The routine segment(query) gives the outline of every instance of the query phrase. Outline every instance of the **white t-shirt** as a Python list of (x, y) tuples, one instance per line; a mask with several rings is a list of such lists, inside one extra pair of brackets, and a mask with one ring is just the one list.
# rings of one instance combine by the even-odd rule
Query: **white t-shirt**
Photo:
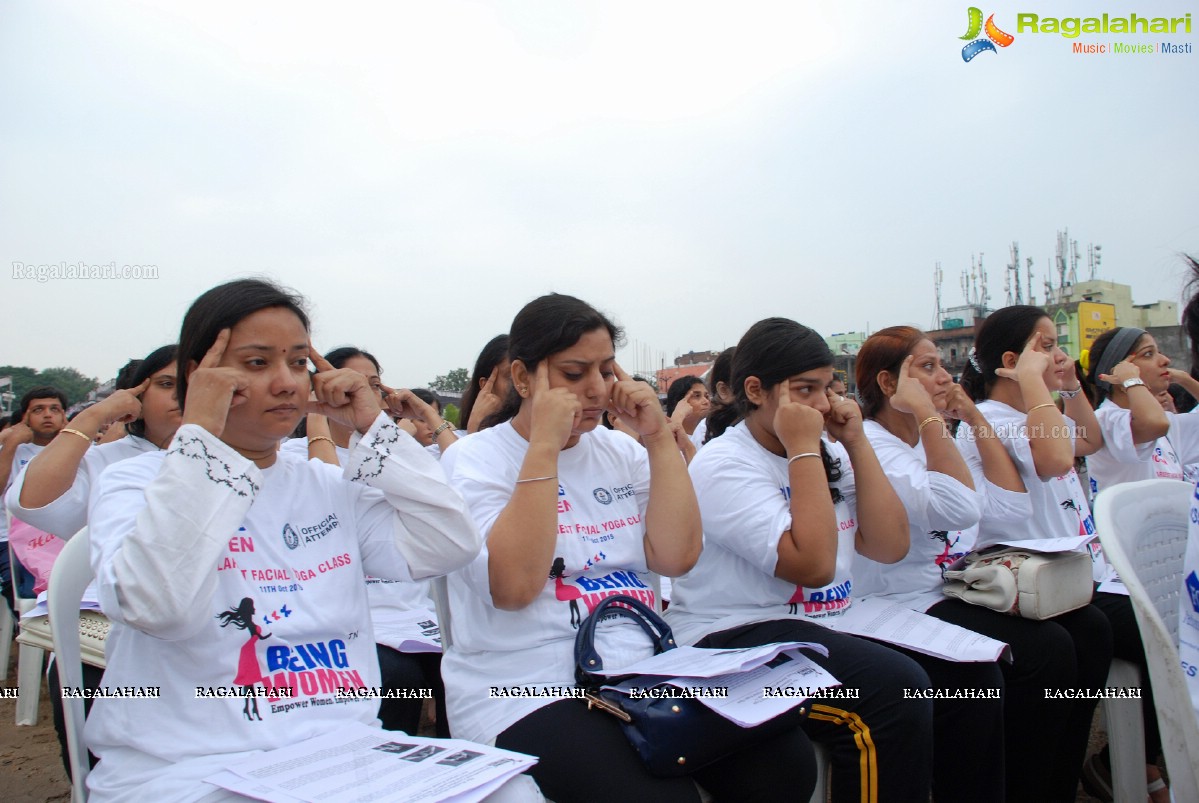
[(693, 433), (689, 436), (691, 441), (697, 450), (703, 446), (705, 437), (707, 430), (707, 418), (703, 418), (697, 425)]
[(1122, 483), (1157, 478), (1184, 480), (1184, 464), (1199, 461), (1199, 415), (1166, 413), (1169, 423), (1168, 435), (1149, 443), (1134, 444), (1132, 439), (1131, 410), (1119, 407), (1109, 397), (1094, 411), (1104, 438), (1104, 447), (1086, 458), (1093, 490), (1096, 494), (1104, 488)]
[(704, 527), (705, 547), (693, 570), (673, 582), (671, 605), (665, 614), (679, 643), (691, 644), (710, 633), (753, 622), (799, 616), (816, 619), (839, 613), (850, 607), (853, 588), (851, 569), (857, 528), (854, 472), (844, 446), (823, 441), (832, 458), (840, 460), (841, 479), (834, 486), (842, 498), (835, 505), (839, 534), (834, 581), (821, 589), (804, 588), (774, 576), (781, 534), (791, 529), (790, 490), (787, 460), (760, 446), (742, 421), (705, 446), (690, 463), (690, 473), (696, 491)]
[[(97, 699), (85, 727), (86, 743), (102, 760), (87, 781), (95, 794), (122, 799), (191, 800), (213, 790), (199, 780), (233, 760), (312, 737), (349, 720), (375, 724), (378, 699), (338, 699), (336, 689), (378, 686), (379, 670), (367, 605), (364, 572), (400, 580), (431, 576), (465, 564), (481, 544), (460, 496), (448, 487), (437, 464), (383, 414), (357, 443), (344, 470), (284, 454), (263, 471), (197, 425), (182, 426), (168, 451), (147, 454), (111, 465), (93, 489), (89, 533), (103, 609), (113, 623), (106, 645), (105, 687), (160, 686), (160, 699)], [(292, 689), (290, 698), (258, 698), (256, 718), (242, 699), (196, 699), (196, 687), (279, 687)], [(255, 632), (246, 624), (251, 605)]]
[[(998, 401), (986, 400), (977, 405), (1017, 467), (1027, 491), (1027, 502), (1020, 499), (1023, 495), (1007, 492), (985, 483), (982, 464), (972, 428), (964, 424), (958, 430), (957, 443), (971, 471), (976, 488), (984, 488), (984, 502), (975, 549), (983, 549), (1004, 540), (1025, 540), (1068, 537), (1095, 533), (1095, 526), (1083, 488), (1073, 467), (1064, 475), (1043, 481), (1037, 474), (1027, 433), (1027, 414)], [(1072, 432), (1075, 425), (1072, 419), (1064, 417)]]
[(41, 508), (29, 509), (21, 506), (19, 500), (26, 474), (24, 470), (17, 474), (6, 496), (6, 504), (12, 515), (43, 531), (68, 539), (86, 525), (88, 504), (91, 489), (104, 469), (114, 463), (149, 452), (157, 451), (158, 447), (144, 438), (128, 435), (118, 440), (89, 448), (77, 468), (75, 478), (70, 488), (59, 497)]
[(1178, 626), (1179, 650), (1184, 677), (1189, 690), (1196, 717), (1199, 718), (1199, 487), (1192, 499), (1187, 542), (1182, 575), (1178, 614)]
[[(633, 438), (601, 427), (582, 435), (576, 445), (560, 452), (558, 459), (558, 530), (554, 566), (544, 566), (547, 578), (541, 592), (531, 604), (519, 611), (503, 611), (492, 605), (488, 569), (489, 553), (486, 545), (470, 565), (448, 577), (453, 643), (441, 663), (450, 723), (454, 736), (489, 743), (508, 727), (556, 699), (550, 698), (489, 698), (489, 687), (575, 686), (573, 648), (577, 626), (604, 597), (623, 593), (654, 605), (644, 549), (645, 524), (650, 478), (647, 452)], [(510, 499), (529, 444), (508, 421), (459, 441), (441, 459), (454, 487), (462, 492), (485, 539)], [(633, 621), (622, 618), (600, 624), (596, 639), (608, 666), (619, 666), (652, 653), (647, 637)]]
[[(33, 443), (22, 443), (17, 446), (14, 454), (11, 472), (9, 476), (9, 485), (5, 490), (12, 485), (22, 472), (24, 468), (44, 447)], [(0, 543), (8, 543), (8, 527), (7, 516), (0, 515)]]
[(924, 611), (944, 598), (941, 589), (945, 567), (972, 549), (982, 505), (982, 496), (950, 476), (928, 469), (923, 440), (912, 447), (872, 419), (864, 422), (864, 430), (885, 472), (906, 510), (910, 531), (910, 549), (899, 563), (882, 564), (855, 553), (853, 567), (855, 593), (861, 597), (876, 595), (918, 611)]
[[(376, 642), (400, 651), (439, 651), (432, 646), (416, 647), (417, 644), (428, 645), (432, 641), (441, 642), (428, 581), (411, 582), (388, 580), (368, 576), (366, 580), (371, 616)], [(309, 459), (309, 441), (305, 438), (292, 438), (282, 444), (279, 454), (289, 454), (305, 460)], [(350, 457), (350, 449), (334, 444), (338, 466), (346, 465)]]

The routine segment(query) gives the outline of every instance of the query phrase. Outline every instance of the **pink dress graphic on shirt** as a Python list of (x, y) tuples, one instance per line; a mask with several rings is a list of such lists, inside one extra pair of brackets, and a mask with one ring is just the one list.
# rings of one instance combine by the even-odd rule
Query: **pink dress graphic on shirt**
[(960, 535), (954, 538), (951, 544), (949, 537), (949, 531), (929, 531), (929, 537), (944, 542), (944, 548), (941, 553), (934, 558), (934, 562), (940, 570), (942, 579), (944, 579), (946, 568), (956, 557), (950, 553), (951, 548), (960, 541)]
[(582, 592), (579, 588), (562, 583), (565, 575), (565, 566), (563, 557), (556, 557), (552, 566), (549, 577), (555, 581), (555, 595), (557, 600), (570, 602), (571, 627), (578, 628), (581, 623), (581, 616), (578, 601), (582, 596)]
[[(254, 620), (255, 608), (252, 598), (243, 598), (239, 605), (217, 614), (217, 618), (221, 619), (221, 628), (232, 624), (239, 629), (249, 630), (249, 637), (239, 651), (237, 672), (232, 684), (250, 689), (263, 683), (265, 679), (258, 661), (256, 646), (257, 642), (271, 637), (271, 633), (263, 634)], [(247, 694), (243, 707), (243, 713), (247, 720), (263, 721), (258, 709), (256, 697)]]

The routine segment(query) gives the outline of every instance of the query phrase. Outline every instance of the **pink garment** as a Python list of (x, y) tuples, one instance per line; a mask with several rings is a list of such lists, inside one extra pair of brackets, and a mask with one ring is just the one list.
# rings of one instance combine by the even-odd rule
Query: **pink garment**
[(243, 645), (239, 652), (238, 672), (233, 682), (235, 686), (253, 686), (263, 683), (263, 678), (256, 652), (256, 645), (259, 640), (256, 631), (252, 628), (247, 642)]
[(19, 561), (35, 578), (34, 593), (40, 593), (46, 589), (54, 562), (65, 545), (65, 541), (57, 536), (42, 531), (16, 518), (11, 518), (9, 530), (9, 540), (13, 551)]

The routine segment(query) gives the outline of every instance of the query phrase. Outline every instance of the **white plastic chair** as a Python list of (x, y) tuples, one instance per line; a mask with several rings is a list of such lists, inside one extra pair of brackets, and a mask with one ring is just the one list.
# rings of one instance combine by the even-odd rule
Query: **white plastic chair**
[[(37, 724), (40, 695), (46, 656), (43, 648), (18, 636), (17, 641), (19, 646), (17, 675), (18, 687), (18, 698), (15, 708), (15, 722), (17, 726), (33, 726)], [(13, 585), (14, 601), (17, 612), (22, 617), (35, 607), (36, 600), (24, 598), (16, 595), (18, 579), (11, 544), (4, 544), (9, 551)]]
[(0, 680), (7, 681), (8, 671), (15, 620), (9, 611), (7, 604), (0, 603)]
[[(90, 541), (86, 527), (68, 541), (54, 563), (49, 582), (49, 616), (61, 688), (82, 688), (79, 606), (84, 592), (93, 577), (90, 561)], [(86, 777), (90, 769), (87, 751), (83, 741), (84, 703), (81, 698), (63, 698), (63, 710), (69, 758), (72, 774), (72, 803), (82, 803), (87, 800)]]
[[(1146, 655), (1172, 794), (1176, 801), (1199, 801), (1199, 731), (1182, 671), (1178, 648), (1177, 617), (1190, 507), (1195, 488), (1186, 482), (1170, 480), (1149, 480), (1113, 486), (1098, 496), (1095, 508), (1095, 519), (1104, 553), (1129, 591)], [(1143, 739), (1134, 780), (1117, 775), (1116, 747), (1113, 747), (1113, 789), (1116, 800), (1145, 800)]]

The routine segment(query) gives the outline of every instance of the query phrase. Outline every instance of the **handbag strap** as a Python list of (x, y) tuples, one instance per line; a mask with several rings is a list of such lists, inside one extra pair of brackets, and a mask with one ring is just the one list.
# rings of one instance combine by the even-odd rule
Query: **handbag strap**
[(659, 654), (676, 646), (671, 628), (654, 610), (639, 600), (627, 595), (612, 595), (600, 601), (578, 629), (575, 642), (576, 682), (581, 686), (589, 685), (589, 674), (603, 670), (603, 660), (596, 650), (594, 642), (596, 625), (605, 614), (614, 614), (634, 620), (650, 639), (654, 647), (654, 654)]

